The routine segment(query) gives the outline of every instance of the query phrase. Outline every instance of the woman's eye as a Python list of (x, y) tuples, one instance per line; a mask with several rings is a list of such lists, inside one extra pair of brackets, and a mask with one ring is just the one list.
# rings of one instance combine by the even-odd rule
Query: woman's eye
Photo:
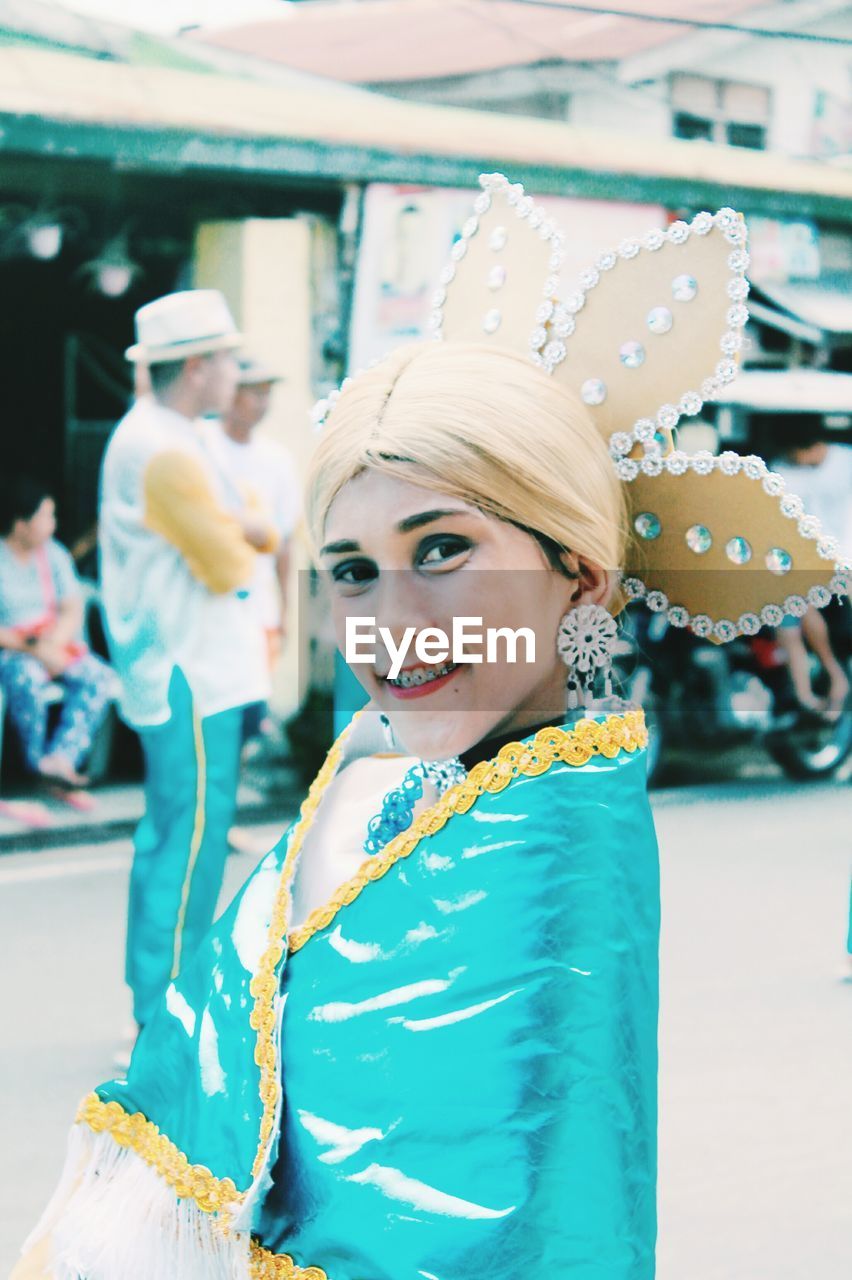
[(330, 571), (333, 582), (344, 587), (355, 588), (362, 587), (376, 579), (378, 572), (377, 567), (373, 561), (365, 559), (351, 559), (337, 564)]
[(439, 567), (450, 567), (450, 563), (470, 551), (473, 544), (469, 539), (458, 535), (432, 535), (421, 543), (417, 552), (416, 563), (418, 567), (434, 568)]

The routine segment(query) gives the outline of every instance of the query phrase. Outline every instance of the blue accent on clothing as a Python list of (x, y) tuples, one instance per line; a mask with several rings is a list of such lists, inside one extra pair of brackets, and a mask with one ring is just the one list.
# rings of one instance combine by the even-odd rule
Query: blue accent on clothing
[(369, 856), (375, 855), (392, 839), (410, 825), (416, 803), (423, 796), (423, 767), (418, 764), (408, 770), (399, 786), (388, 792), (384, 799), (381, 810), (369, 821), (367, 838), (364, 843), (364, 852)]
[(334, 737), (339, 736), (350, 722), (357, 711), (366, 705), (369, 700), (363, 687), (352, 672), (340, 653), (336, 651), (335, 656), (334, 685)]
[(291, 958), (284, 975), (283, 1074), (286, 1100), (280, 1153), (258, 1228), (265, 1246), (323, 1268), (335, 1280), (419, 1280), (424, 1274), (512, 1280), (530, 1271), (573, 1280), (650, 1280), (654, 1273), (655, 1214), (657, 885), (655, 845), (644, 795), (644, 759), (623, 757), (582, 767), (555, 766), (541, 779), (520, 779), (506, 792), (484, 797), (353, 902), (337, 920)]
[(243, 717), (242, 708), (229, 709), (195, 723), (192, 696), (183, 674), (175, 669), (169, 692), (170, 719), (164, 724), (138, 730), (145, 758), (145, 814), (137, 829), (130, 886), (126, 962), (126, 979), (133, 992), (135, 1019), (144, 1025), (151, 1017), (171, 977), (174, 965), (188, 961), (212, 922), (222, 882), (227, 852), (227, 835), (235, 814)]
[[(277, 966), (280, 998), (271, 1016), (284, 1102), (271, 1185), (262, 1174), (251, 1225), (265, 1247), (326, 1271), (331, 1280), (415, 1280), (469, 1276), (511, 1280), (530, 1271), (573, 1280), (650, 1280), (654, 1276), (659, 892), (656, 845), (646, 793), (644, 751), (624, 752), (577, 767), (556, 762), (538, 776), (520, 775), (453, 816), (361, 892), (288, 959), (285, 942)], [(249, 1188), (262, 1116), (252, 982), (265, 947), (288, 844), (286, 839), (260, 866), (173, 984), (140, 1039), (127, 1078), (99, 1088), (101, 1098), (144, 1113), (192, 1161)]]
[[(110, 667), (94, 654), (88, 653), (75, 660), (61, 675), (52, 678), (38, 658), (16, 651), (0, 649), (0, 685), (5, 695), (10, 719), (20, 739), (26, 764), (32, 772), (37, 772), (41, 761), (46, 755), (57, 754), (66, 758), (75, 770), (83, 766), (112, 698), (114, 677)], [(49, 734), (50, 689), (53, 684), (64, 689), (55, 730)]]

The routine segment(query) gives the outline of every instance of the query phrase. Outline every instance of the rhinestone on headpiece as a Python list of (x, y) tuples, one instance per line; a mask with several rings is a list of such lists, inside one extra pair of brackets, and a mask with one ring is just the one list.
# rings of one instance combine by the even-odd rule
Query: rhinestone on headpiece
[(663, 335), (667, 333), (671, 330), (673, 323), (673, 317), (669, 308), (662, 306), (653, 308), (648, 314), (647, 319), (647, 325), (650, 331), (657, 335)]
[(698, 292), (698, 284), (694, 277), (687, 274), (683, 274), (674, 278), (672, 282), (672, 294), (675, 300), (679, 302), (688, 302), (694, 300)]

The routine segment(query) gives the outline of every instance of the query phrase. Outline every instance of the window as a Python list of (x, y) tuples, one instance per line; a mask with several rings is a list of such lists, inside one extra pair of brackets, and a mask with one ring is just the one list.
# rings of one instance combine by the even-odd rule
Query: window
[(766, 149), (766, 129), (763, 125), (739, 122), (729, 122), (725, 127), (727, 145), (758, 149)]
[(691, 74), (677, 73), (671, 79), (670, 94), (674, 137), (688, 139), (700, 139), (728, 145), (765, 150), (770, 114), (771, 98), (769, 88), (730, 81), (716, 80)]
[(712, 120), (685, 112), (676, 112), (674, 119), (674, 137), (690, 140), (699, 139), (713, 141), (713, 124)]

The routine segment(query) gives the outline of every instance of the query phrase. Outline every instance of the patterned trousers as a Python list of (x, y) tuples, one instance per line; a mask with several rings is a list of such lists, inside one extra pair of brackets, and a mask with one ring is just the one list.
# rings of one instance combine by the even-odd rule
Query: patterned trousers
[[(27, 767), (35, 773), (44, 755), (57, 754), (67, 758), (75, 769), (82, 765), (91, 748), (94, 737), (103, 720), (113, 694), (115, 677), (110, 667), (91, 652), (78, 659), (59, 677), (52, 678), (40, 661), (31, 655), (9, 650), (0, 650), (0, 686), (4, 692), (10, 719), (21, 741)], [(48, 737), (48, 712), (53, 699), (49, 691), (53, 684), (61, 686), (64, 694), (55, 731)]]

